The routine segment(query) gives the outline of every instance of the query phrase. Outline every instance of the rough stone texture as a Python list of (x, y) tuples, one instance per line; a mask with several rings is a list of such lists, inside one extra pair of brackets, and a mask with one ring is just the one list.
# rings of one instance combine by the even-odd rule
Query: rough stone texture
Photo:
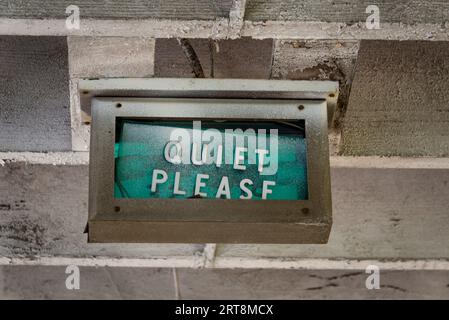
[(14, 18), (5, 18), (0, 16), (0, 34), (10, 35), (55, 36), (83, 36), (106, 37), (122, 37), (171, 38), (204, 38), (223, 39), (235, 35), (235, 30), (230, 27), (229, 18), (216, 18), (212, 20), (188, 20), (166, 19), (122, 19), (118, 20), (114, 19), (85, 19), (81, 21), (79, 29), (68, 29), (66, 25), (66, 18), (55, 19), (25, 18), (20, 19)]
[(66, 278), (65, 267), (35, 266), (1, 266), (0, 274), (0, 299), (173, 299), (177, 298), (184, 299), (449, 299), (449, 271), (380, 271), (380, 290), (368, 290), (365, 285), (368, 274), (363, 270), (335, 270), (329, 271), (315, 270), (311, 271), (299, 270), (265, 270), (255, 269), (213, 270), (205, 269), (201, 270), (177, 269), (179, 291), (177, 296), (172, 269), (87, 267), (80, 267), (80, 290), (67, 290), (65, 284)]
[(153, 76), (154, 70), (153, 60), (154, 50), (154, 39), (138, 38), (107, 37), (68, 37), (69, 70), (71, 78), (86, 78), (133, 77), (149, 77)]
[[(211, 77), (211, 67), (213, 64), (213, 77), (218, 78), (237, 78), (260, 79), (266, 79), (270, 78), (272, 57), (272, 40), (255, 40), (247, 38), (233, 40), (224, 40), (213, 42), (210, 47), (209, 40), (203, 39), (199, 39), (191, 40), (192, 45), (195, 50), (202, 65), (206, 77)], [(180, 48), (175, 39), (157, 39), (155, 53), (155, 77), (193, 77), (193, 74), (186, 58)], [(212, 47), (213, 57), (211, 57), (210, 49)]]
[(449, 257), (449, 246), (443, 245), (449, 243), (449, 209), (447, 205), (449, 174), (449, 170), (393, 169), (371, 169), (331, 168), (333, 208), (333, 224), (328, 245), (217, 245), (217, 257), (225, 257), (308, 258), (325, 258), (382, 259), (445, 258)]
[[(241, 36), (250, 37), (256, 39), (271, 39), (326, 40), (333, 39), (341, 41), (351, 41), (364, 39), (375, 40), (394, 40), (398, 41), (413, 40), (438, 41), (449, 41), (449, 24), (427, 23), (414, 24), (388, 23), (382, 22), (380, 29), (368, 29), (363, 22), (349, 25), (343, 22), (329, 22), (299, 21), (295, 20), (291, 21), (269, 21), (245, 21), (244, 26), (241, 32)], [(36, 32), (49, 32), (59, 34), (57, 30), (39, 30), (43, 28), (36, 22)], [(28, 34), (33, 31), (27, 29), (27, 25), (23, 26), (17, 22), (17, 28)], [(7, 29), (3, 32), (11, 33), (6, 26), (2, 28), (1, 19), (0, 20), (0, 30)], [(150, 35), (155, 34), (161, 37), (157, 29), (153, 29)], [(173, 31), (169, 30), (168, 34), (173, 37)], [(107, 30), (102, 30), (102, 34), (107, 34)], [(83, 33), (89, 33), (89, 30), (83, 30)], [(126, 34), (125, 30), (120, 30), (120, 32)], [(220, 34), (214, 35), (213, 36), (219, 38)]]
[(352, 75), (358, 52), (359, 46), (359, 41), (346, 41), (342, 42), (335, 40), (318, 41), (310, 40), (276, 40), (273, 58), (272, 77), (276, 79), (307, 80), (329, 80), (340, 81), (342, 85), (348, 81), (344, 81)]
[[(186, 78), (195, 77), (186, 57), (182, 51), (176, 39), (156, 39), (154, 59), (154, 73), (155, 77), (173, 77)], [(205, 39), (190, 39), (190, 43), (192, 46), (201, 63), (205, 76), (210, 76), (211, 72), (211, 61), (209, 44), (209, 40)]]
[[(105, 19), (143, 19), (147, 18), (199, 20), (212, 20), (218, 17), (229, 17), (232, 0), (196, 0), (179, 1), (173, 0), (167, 1), (153, 0), (149, 1), (141, 0), (127, 1), (123, 0), (112, 3), (106, 0), (97, 1), (91, 0), (78, 0), (74, 3), (70, 0), (33, 0), (25, 2), (10, 0), (1, 0), (0, 5), (0, 16), (14, 18), (64, 18), (68, 16), (65, 11), (67, 6), (74, 4), (79, 5), (82, 17)], [(365, 12), (367, 6), (373, 4), (372, 0), (337, 0), (333, 1), (323, 0), (308, 0), (304, 1), (282, 0), (247, 0), (245, 19), (257, 21), (266, 20), (288, 20), (338, 22), (352, 24), (361, 21), (365, 21), (369, 14)], [(374, 2), (380, 7), (381, 21), (388, 22), (400, 22), (409, 24), (418, 23), (433, 23), (440, 24), (446, 22), (449, 15), (449, 4), (444, 1), (395, 0), (381, 0)]]
[[(440, 244), (449, 243), (449, 210), (447, 206), (449, 173), (448, 169), (370, 169), (332, 168), (333, 225), (328, 245), (217, 245), (217, 257), (241, 257), (246, 258), (271, 257), (279, 259), (288, 258), (408, 259), (430, 259), (449, 258), (449, 247)], [(77, 166), (27, 165), (7, 162), (0, 170), (0, 257), (37, 256), (90, 257), (94, 256), (131, 258), (190, 257), (202, 251), (204, 245), (174, 244), (87, 244), (86, 236), (83, 232), (87, 221), (87, 166)]]
[(63, 151), (71, 149), (71, 141), (70, 118), (67, 54), (67, 47), (65, 38), (55, 37), (24, 37), (2, 36), (0, 40), (0, 151)]
[(173, 277), (171, 269), (133, 268), (80, 267), (80, 290), (67, 290), (65, 282), (69, 275), (65, 273), (66, 267), (22, 266), (1, 266), (0, 271), (0, 277), (3, 277), (3, 283), (0, 287), (0, 299), (175, 299), (175, 294)]
[(361, 41), (359, 55), (342, 134), (342, 154), (347, 155), (387, 155), (410, 156), (449, 156), (449, 97), (447, 93), (449, 80), (449, 42), (420, 42), (414, 41), (398, 42), (376, 41)]
[(380, 290), (368, 290), (364, 284), (369, 274), (365, 274), (365, 270), (355, 271), (334, 270), (330, 271), (317, 270), (311, 271), (295, 270), (198, 270), (180, 269), (178, 273), (180, 298), (185, 299), (445, 299), (449, 298), (448, 271), (380, 271)]
[(87, 222), (88, 180), (88, 166), (54, 166), (28, 165), (21, 163), (10, 163), (0, 168), (0, 256), (4, 257), (25, 256), (54, 256), (85, 257), (100, 256), (146, 258), (154, 258), (172, 256), (191, 256), (202, 249), (202, 245), (176, 244), (144, 244), (140, 245), (130, 244), (110, 244), (104, 245), (87, 243), (87, 236), (84, 232)]
[(398, 0), (379, 0), (374, 2), (370, 0), (336, 0), (332, 1), (326, 0), (307, 0), (303, 1), (285, 0), (247, 0), (246, 14), (245, 18), (249, 20), (259, 21), (264, 20), (278, 20), (289, 21), (293, 20), (306, 21), (341, 22), (352, 24), (356, 23), (360, 21), (365, 22), (370, 13), (366, 13), (366, 8), (370, 5), (376, 4), (379, 8), (381, 22), (412, 24), (419, 23), (432, 23), (441, 24), (448, 21), (449, 13), (449, 3), (442, 1)]
[(24, 2), (12, 0), (2, 0), (0, 3), (0, 16), (16, 18), (67, 18), (66, 9), (69, 5), (77, 5), (80, 9), (80, 16), (87, 18), (116, 19), (172, 18), (179, 19), (213, 19), (216, 17), (224, 17), (228, 15), (231, 4), (231, 0), (189, 0), (185, 1), (136, 0), (132, 1), (120, 0), (112, 2), (107, 0), (79, 0), (75, 1), (69, 0), (33, 0)]
[(68, 49), (70, 77), (71, 116), (72, 136), (72, 150), (77, 151), (89, 151), (90, 127), (90, 116), (82, 112), (80, 106), (78, 88), (78, 84), (79, 78), (102, 78), (125, 77), (149, 77), (153, 76), (154, 70), (154, 39), (140, 38), (104, 37), (67, 37)]
[(272, 78), (277, 79), (304, 80), (330, 80), (339, 82), (339, 88), (338, 107), (334, 116), (334, 127), (339, 129), (341, 115), (345, 112), (350, 91), (359, 45), (359, 41), (348, 41), (326, 40), (319, 41), (311, 40), (276, 40), (273, 55)]
[[(371, 0), (336, 0), (308, 0), (304, 1), (286, 0), (236, 0), (212, 0), (188, 1), (174, 0), (167, 1), (155, 0), (115, 1), (112, 5), (110, 1), (80, 0), (76, 2), (81, 11), (81, 23), (79, 29), (68, 29), (65, 24), (68, 14), (64, 13), (67, 5), (72, 4), (69, 0), (60, 1), (54, 0), (47, 1), (41, 0), (24, 1), (2, 0), (0, 4), (0, 34), (19, 35), (109, 36), (163, 38), (198, 38), (233, 39), (244, 36), (262, 39), (347, 39), (434, 40), (449, 41), (449, 5), (445, 1), (395, 0), (376, 1), (380, 11), (381, 28), (375, 30), (366, 28), (365, 22), (371, 13), (366, 13), (367, 6), (373, 4)], [(242, 10), (246, 1), (246, 10)]]
[(77, 152), (89, 151), (90, 139), (90, 127), (91, 119), (90, 115), (85, 112), (81, 111), (80, 97), (78, 87), (79, 82), (79, 78), (74, 78), (69, 81), (70, 95), (71, 128), (72, 133), (71, 150)]
[(219, 49), (214, 51), (214, 73), (216, 78), (232, 78), (255, 79), (269, 79), (271, 71), (273, 40), (257, 40), (246, 38), (242, 39), (219, 41), (218, 46)]

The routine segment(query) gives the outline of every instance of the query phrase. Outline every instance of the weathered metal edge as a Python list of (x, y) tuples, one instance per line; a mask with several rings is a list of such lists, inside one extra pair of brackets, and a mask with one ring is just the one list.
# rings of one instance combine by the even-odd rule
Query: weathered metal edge
[(103, 79), (80, 79), (78, 86), (80, 97), (81, 110), (87, 114), (91, 115), (91, 101), (93, 97), (125, 97), (168, 98), (221, 98), (256, 99), (295, 99), (326, 100), (328, 108), (328, 122), (332, 123), (333, 115), (337, 105), (339, 90), (339, 83), (335, 81), (282, 80), (240, 79), (213, 79), (179, 78), (105, 78)]
[(89, 225), (89, 243), (113, 243), (117, 242), (136, 243), (181, 243), (252, 243), (289, 244), (293, 243), (312, 244), (324, 244), (328, 242), (331, 227), (331, 223), (256, 223), (234, 222), (193, 222), (189, 221), (173, 222), (149, 221), (118, 221), (90, 220)]

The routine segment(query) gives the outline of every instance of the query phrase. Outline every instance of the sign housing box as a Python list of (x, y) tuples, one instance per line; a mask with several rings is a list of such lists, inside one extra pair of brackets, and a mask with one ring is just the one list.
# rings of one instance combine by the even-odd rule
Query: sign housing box
[[(282, 96), (283, 91), (279, 91), (276, 98), (273, 90), (269, 99), (257, 99), (257, 92), (247, 92), (246, 96), (240, 92), (237, 98), (229, 99), (219, 95), (219, 99), (211, 99), (215, 91), (207, 89), (216, 86), (216, 80), (200, 80), (203, 94), (192, 98), (188, 85), (181, 87), (179, 81), (199, 86), (193, 79), (175, 79), (179, 87), (174, 95), (172, 86), (168, 93), (160, 89), (155, 97), (143, 97), (115, 89), (107, 91), (108, 96), (96, 95), (94, 86), (101, 87), (101, 80), (93, 84), (90, 80), (80, 84), (81, 94), (90, 95), (92, 121), (90, 155), (89, 212), (89, 242), (230, 243), (327, 243), (332, 222), (327, 126), (328, 122), (328, 97), (336, 98), (336, 83), (313, 82), (322, 88), (321, 98), (303, 99), (308, 93), (300, 90), (305, 81), (219, 80), (228, 84), (238, 82), (251, 86), (250, 82), (257, 82), (257, 86), (271, 88), (284, 82), (298, 85), (296, 96), (289, 93), (287, 99)], [(114, 197), (114, 154), (116, 120), (121, 118), (133, 119), (194, 120), (210, 120), (223, 119), (245, 121), (283, 121), (304, 120), (307, 138), (307, 176), (308, 200), (269, 200), (207, 199), (131, 199)], [(161, 79), (149, 79), (147, 95), (151, 92), (151, 84)], [(186, 89), (186, 95), (179, 94)]]

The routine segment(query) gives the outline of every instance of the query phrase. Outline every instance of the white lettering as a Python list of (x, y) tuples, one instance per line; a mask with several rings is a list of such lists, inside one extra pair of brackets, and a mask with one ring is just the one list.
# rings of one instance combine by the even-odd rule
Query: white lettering
[(221, 198), (222, 195), (225, 195), (227, 200), (231, 198), (229, 183), (229, 180), (227, 176), (223, 176), (222, 178), (216, 194), (216, 198)]
[(240, 183), (240, 187), (242, 191), (246, 193), (246, 196), (241, 194), (240, 199), (252, 199), (252, 197), (253, 195), (251, 190), (246, 187), (246, 184), (251, 185), (253, 185), (253, 182), (249, 179), (243, 179)]
[(209, 175), (205, 174), (197, 174), (196, 178), (195, 189), (194, 195), (198, 195), (202, 197), (207, 197), (207, 193), (200, 192), (201, 188), (205, 186), (205, 183), (201, 180), (205, 179), (209, 179)]
[(173, 194), (180, 195), (185, 195), (186, 193), (187, 192), (179, 189), (180, 181), (180, 172), (176, 172), (175, 174), (174, 189)]
[(256, 149), (255, 151), (258, 156), (258, 171), (261, 172), (263, 171), (264, 160), (264, 156), (268, 154), (268, 150), (264, 149)]
[(241, 164), (240, 165), (240, 161), (244, 161), (245, 157), (240, 153), (248, 151), (247, 150), (247, 148), (241, 147), (236, 147), (235, 151), (235, 155), (234, 164), (233, 168), (237, 170), (246, 170), (246, 166)]
[(267, 194), (272, 194), (272, 190), (268, 189), (269, 186), (275, 186), (276, 184), (276, 182), (274, 181), (263, 181), (262, 194), (262, 199), (267, 199)]
[[(153, 171), (151, 188), (151, 192), (156, 192), (157, 186), (157, 184), (160, 184), (166, 182), (168, 177), (166, 172), (164, 170), (154, 169)], [(159, 179), (158, 176), (161, 176)]]

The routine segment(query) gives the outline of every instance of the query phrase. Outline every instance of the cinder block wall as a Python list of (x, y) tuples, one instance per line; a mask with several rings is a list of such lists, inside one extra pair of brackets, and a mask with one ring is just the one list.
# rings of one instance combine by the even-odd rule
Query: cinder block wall
[[(3, 153), (2, 207), (5, 214), (0, 218), (12, 225), (4, 228), (2, 236), (10, 244), (2, 247), (3, 251), (12, 253), (35, 242), (48, 243), (50, 254), (55, 247), (58, 254), (66, 253), (65, 234), (75, 238), (70, 247), (83, 249), (79, 253), (95, 252), (92, 246), (85, 247), (85, 237), (81, 231), (86, 220), (87, 192), (87, 157), (89, 134), (89, 116), (81, 114), (76, 81), (84, 77), (194, 77), (187, 61), (175, 39), (163, 39), (76, 37), (36, 37), (2, 36), (0, 50), (2, 74), (0, 128), (0, 149)], [(336, 139), (334, 154), (365, 156), (446, 156), (448, 151), (448, 98), (446, 94), (448, 59), (447, 42), (336, 41), (298, 40), (260, 40), (244, 38), (235, 40), (219, 40), (197, 39), (192, 42), (207, 75), (219, 78), (306, 79), (339, 81), (341, 92), (335, 130), (342, 138), (342, 144)], [(14, 240), (14, 228), (21, 230), (18, 216), (30, 221), (25, 233), (34, 226), (45, 230), (43, 240), (26, 242), (17, 246)], [(41, 156), (54, 151), (61, 153), (48, 155), (46, 160)], [(197, 247), (189, 248), (186, 254), (194, 253)], [(49, 221), (60, 221), (49, 228)], [(24, 151), (39, 152), (25, 156)], [(28, 177), (35, 185), (31, 190)]]
[[(85, 77), (194, 77), (175, 39), (79, 37), (0, 36), (0, 260), (4, 263), (67, 264), (163, 267), (260, 268), (299, 268), (309, 265), (313, 269), (339, 269), (343, 265), (359, 270), (365, 265), (361, 261), (374, 260), (392, 268), (430, 269), (424, 262), (430, 260), (432, 268), (448, 269), (449, 247), (440, 244), (449, 243), (449, 213), (447, 207), (449, 172), (448, 160), (449, 103), (446, 93), (448, 86), (448, 42), (327, 40), (290, 40), (256, 39), (218, 40), (198, 39), (191, 40), (207, 75), (219, 78), (306, 79), (339, 81), (341, 90), (338, 109), (330, 139), (332, 144), (332, 179), (334, 224), (329, 244), (325, 246), (309, 245), (143, 244), (138, 245), (88, 244), (84, 230), (87, 220), (89, 116), (81, 113), (77, 88), (78, 79)], [(184, 297), (203, 297), (203, 293), (192, 281), (197, 275), (180, 270)], [(307, 288), (320, 287), (315, 296), (332, 296), (332, 280), (311, 284), (288, 297), (313, 297), (305, 294)], [(172, 281), (172, 270), (163, 269), (155, 279), (158, 284)], [(423, 295), (413, 287), (404, 291), (392, 289), (390, 293), (409, 297)], [(223, 281), (236, 275), (211, 272), (211, 281)], [(445, 294), (444, 284), (436, 280), (429, 290)], [(281, 296), (273, 286), (263, 297)], [(136, 294), (129, 286), (122, 284), (120, 289)], [(125, 277), (119, 274), (113, 282), (117, 285)], [(171, 296), (176, 293), (170, 287), (163, 295)], [(405, 264), (394, 264), (397, 259), (410, 260)], [(4, 269), (5, 275), (20, 272)], [(256, 285), (249, 280), (241, 287)], [(396, 156), (387, 159), (378, 156)]]

